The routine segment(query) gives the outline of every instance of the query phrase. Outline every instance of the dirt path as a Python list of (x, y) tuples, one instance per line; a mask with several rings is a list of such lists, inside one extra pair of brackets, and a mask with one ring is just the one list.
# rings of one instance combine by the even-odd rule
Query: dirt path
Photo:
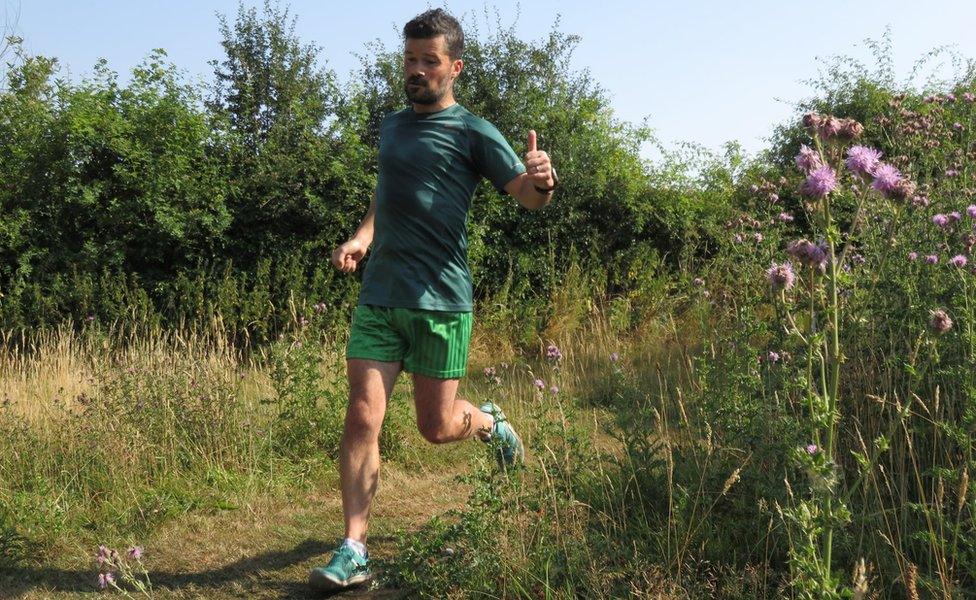
[[(145, 543), (145, 559), (154, 587), (154, 597), (163, 599), (292, 598), (318, 598), (305, 585), (310, 568), (323, 564), (342, 532), (341, 504), (337, 490), (325, 483), (316, 493), (290, 501), (262, 500), (236, 510), (212, 514), (192, 514), (163, 526)], [(383, 559), (392, 556), (396, 531), (417, 527), (433, 515), (463, 505), (468, 491), (457, 483), (454, 477), (465, 469), (468, 462), (462, 459), (437, 472), (385, 465), (371, 520), (370, 552), (373, 557)], [(96, 590), (91, 548), (79, 548), (51, 565), (0, 575), (0, 598), (51, 599), (70, 599), (100, 597)], [(333, 596), (337, 598), (403, 598), (402, 591), (386, 589), (360, 589)]]

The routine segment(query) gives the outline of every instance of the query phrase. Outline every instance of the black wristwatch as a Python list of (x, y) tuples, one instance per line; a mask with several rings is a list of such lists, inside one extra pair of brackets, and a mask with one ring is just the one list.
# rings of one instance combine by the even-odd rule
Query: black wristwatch
[(557, 188), (559, 184), (559, 180), (555, 169), (553, 167), (552, 171), (553, 185), (548, 188), (542, 188), (534, 185), (534, 189), (541, 194), (548, 194)]

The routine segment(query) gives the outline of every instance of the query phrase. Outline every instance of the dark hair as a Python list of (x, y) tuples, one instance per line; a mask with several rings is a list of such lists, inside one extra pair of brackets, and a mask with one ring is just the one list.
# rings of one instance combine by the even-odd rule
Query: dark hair
[(451, 15), (442, 9), (431, 9), (411, 19), (404, 27), (403, 32), (404, 39), (430, 39), (440, 35), (444, 35), (446, 48), (451, 59), (457, 59), (462, 56), (464, 45), (464, 34), (459, 22)]

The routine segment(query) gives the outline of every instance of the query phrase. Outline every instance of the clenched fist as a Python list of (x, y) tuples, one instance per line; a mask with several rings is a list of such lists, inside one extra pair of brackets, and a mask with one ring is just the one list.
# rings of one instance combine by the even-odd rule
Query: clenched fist
[(365, 255), (367, 248), (363, 243), (354, 238), (338, 246), (333, 252), (331, 258), (331, 262), (336, 268), (344, 273), (351, 273), (355, 271), (359, 263)]

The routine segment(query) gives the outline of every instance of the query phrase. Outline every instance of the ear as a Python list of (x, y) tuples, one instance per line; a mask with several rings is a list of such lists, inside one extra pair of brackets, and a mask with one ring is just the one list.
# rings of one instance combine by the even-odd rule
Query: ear
[(453, 62), (452, 69), (452, 76), (455, 78), (459, 76), (463, 68), (463, 60), (458, 59)]

